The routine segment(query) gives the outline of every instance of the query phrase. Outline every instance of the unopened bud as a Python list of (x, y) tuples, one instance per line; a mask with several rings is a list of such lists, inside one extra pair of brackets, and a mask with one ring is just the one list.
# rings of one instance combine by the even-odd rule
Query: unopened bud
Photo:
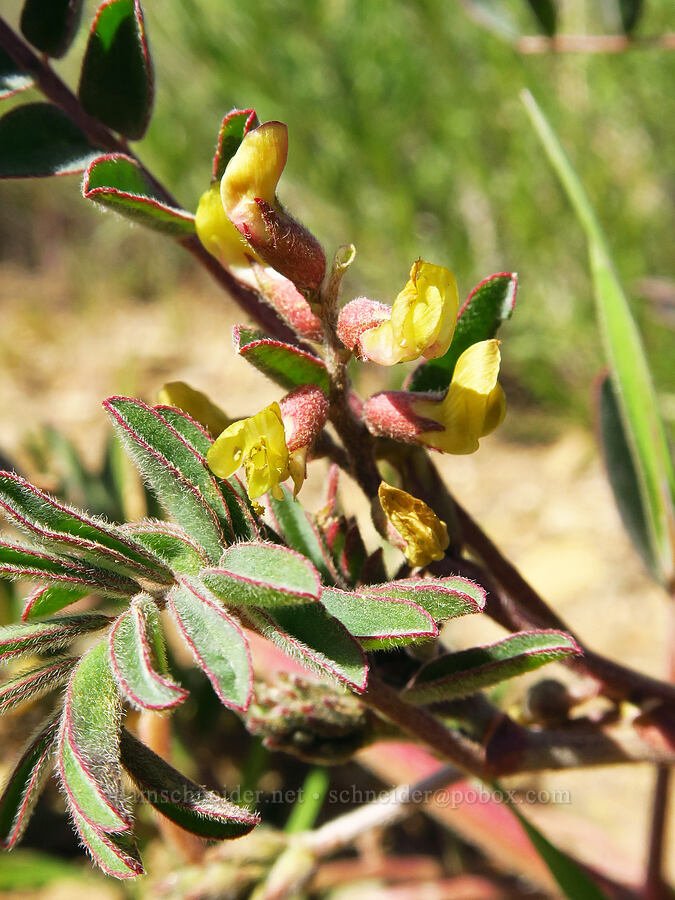
[(422, 399), (432, 402), (440, 402), (435, 394), (424, 394), (402, 391), (385, 391), (372, 396), (365, 401), (363, 412), (363, 420), (371, 433), (392, 438), (397, 441), (407, 443), (419, 443), (418, 439), (421, 434), (436, 430), (443, 430), (443, 425), (434, 419), (417, 414), (414, 405)]
[(337, 334), (341, 342), (358, 357), (362, 356), (360, 340), (362, 334), (388, 320), (391, 314), (391, 308), (384, 304), (369, 299), (365, 297), (358, 297), (346, 304), (340, 312), (337, 325)]

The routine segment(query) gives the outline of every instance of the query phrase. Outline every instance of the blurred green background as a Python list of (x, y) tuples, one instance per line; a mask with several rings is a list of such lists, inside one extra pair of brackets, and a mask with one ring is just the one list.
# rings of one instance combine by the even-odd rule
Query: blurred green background
[[(465, 4), (431, 0), (368, 3), (355, 0), (252, 0), (246, 4), (219, 0), (155, 0), (144, 5), (157, 76), (156, 113), (138, 153), (192, 210), (209, 180), (211, 156), (220, 119), (231, 106), (255, 106), (261, 118), (287, 121), (292, 145), (280, 197), (322, 238), (329, 253), (339, 244), (354, 241), (360, 254), (349, 276), (348, 291), (392, 302), (417, 255), (453, 268), (463, 294), (492, 271), (517, 270), (521, 279), (516, 315), (504, 331), (505, 379), (511, 402), (537, 415), (533, 437), (544, 436), (550, 420), (588, 420), (589, 382), (603, 363), (594, 317), (582, 234), (533, 134), (517, 95), (524, 86), (532, 91), (555, 125), (599, 212), (646, 341), (669, 428), (675, 417), (672, 251), (675, 216), (668, 192), (672, 185), (675, 120), (675, 53), (652, 48), (615, 54), (522, 54), (466, 16)], [(36, 266), (58, 253), (62, 274), (81, 303), (97, 303), (102, 279), (119, 291), (157, 303), (192, 263), (166, 241), (109, 217), (100, 218), (78, 198), (75, 178), (3, 185), (0, 212), (0, 257)], [(616, 0), (568, 0), (563, 5), (559, 31), (592, 34), (609, 30)], [(673, 0), (648, 0), (637, 35), (659, 34), (675, 28)], [(478, 6), (501, 9), (524, 34), (539, 28), (526, 2), (479, 2)], [(75, 83), (86, 30), (59, 69)], [(526, 414), (508, 425), (515, 437), (527, 438), (533, 421)], [(19, 0), (4, 0), (10, 20), (18, 19)], [(64, 241), (60, 250), (45, 246), (45, 235)]]

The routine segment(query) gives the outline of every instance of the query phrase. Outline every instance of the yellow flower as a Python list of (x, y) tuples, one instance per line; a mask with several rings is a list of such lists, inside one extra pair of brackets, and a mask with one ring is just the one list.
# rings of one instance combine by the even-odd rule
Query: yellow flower
[(250, 259), (260, 260), (247, 242), (227, 216), (221, 201), (220, 186), (217, 182), (203, 194), (200, 200), (195, 217), (195, 224), (198, 237), (208, 252), (228, 269), (249, 268)]
[(422, 432), (416, 436), (418, 440), (436, 449), (453, 454), (467, 454), (475, 452), (479, 446), (479, 438), (491, 433), (503, 420), (506, 409), (505, 395), (497, 380), (500, 366), (499, 341), (493, 339), (476, 343), (463, 352), (457, 362), (447, 394), (442, 401), (419, 401), (412, 404), (415, 413), (419, 416), (438, 421), (444, 426), (443, 430)]
[(380, 503), (388, 521), (401, 540), (394, 542), (400, 545), (410, 565), (414, 567), (424, 566), (434, 560), (442, 559), (449, 542), (447, 527), (425, 503), (409, 494), (382, 481), (378, 491)]
[(423, 356), (429, 359), (443, 356), (450, 345), (457, 320), (459, 301), (456, 281), (450, 270), (417, 259), (411, 268), (409, 281), (394, 302), (389, 320), (374, 328), (365, 331), (360, 338), (360, 348), (363, 356), (382, 365), (391, 365), (416, 359)]
[(265, 233), (266, 227), (256, 200), (260, 199), (272, 206), (276, 206), (276, 187), (286, 162), (288, 147), (287, 128), (283, 123), (271, 121), (264, 124), (246, 134), (235, 154), (229, 162), (221, 179), (220, 194), (225, 215), (245, 234)]
[(289, 455), (279, 405), (274, 402), (253, 416), (235, 422), (223, 431), (208, 452), (207, 461), (212, 471), (219, 477), (227, 478), (243, 465), (246, 473), (249, 497), (254, 500), (269, 491), (277, 499), (284, 498), (278, 484), (289, 477)]

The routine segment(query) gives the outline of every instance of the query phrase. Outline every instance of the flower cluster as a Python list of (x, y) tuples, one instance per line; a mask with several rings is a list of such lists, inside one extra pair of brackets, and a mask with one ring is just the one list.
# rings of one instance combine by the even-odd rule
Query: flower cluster
[[(278, 121), (259, 125), (253, 111), (234, 111), (224, 119), (221, 137), (235, 121), (245, 123), (228, 159), (217, 155), (214, 165), (215, 181), (201, 199), (196, 216), (197, 233), (205, 247), (240, 280), (257, 290), (293, 328), (300, 338), (323, 343), (326, 328), (335, 328), (334, 336), (344, 347), (342, 362), (350, 355), (383, 366), (451, 356), (455, 367), (448, 367), (448, 384), (444, 392), (382, 391), (361, 402), (352, 394), (351, 407), (372, 434), (453, 454), (471, 453), (478, 449), (480, 439), (494, 430), (505, 416), (505, 396), (499, 383), (500, 351), (492, 331), (467, 341), (465, 328), (454, 356), (452, 343), (461, 314), (456, 280), (450, 269), (418, 259), (412, 264), (408, 281), (390, 306), (361, 296), (344, 305), (333, 325), (323, 319), (321, 290), (326, 268), (324, 252), (316, 239), (281, 206), (275, 193), (288, 156), (287, 127)], [(305, 479), (307, 458), (330, 413), (325, 385), (304, 384), (249, 418), (229, 423), (220, 430), (207, 458), (213, 472), (224, 479), (243, 467), (250, 497), (254, 502), (267, 493), (281, 499), (280, 483), (291, 478), (296, 495)], [(411, 566), (422, 566), (442, 557), (448, 543), (447, 528), (426, 504), (404, 491), (382, 482), (378, 497), (388, 537), (403, 550)]]

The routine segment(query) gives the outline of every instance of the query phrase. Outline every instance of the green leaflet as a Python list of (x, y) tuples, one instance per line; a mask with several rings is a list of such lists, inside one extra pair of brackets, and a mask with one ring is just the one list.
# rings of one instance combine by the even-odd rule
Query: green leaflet
[(210, 680), (216, 693), (225, 706), (245, 712), (251, 700), (253, 685), (253, 671), (247, 642), (239, 623), (225, 611), (213, 595), (198, 580), (185, 578), (170, 594), (168, 604), (169, 609), (177, 623), (196, 661)]
[(229, 161), (233, 157), (246, 134), (251, 130), (260, 125), (254, 109), (232, 109), (223, 119), (219, 132), (216, 150), (213, 161), (212, 180), (216, 181), (221, 179)]
[(154, 90), (152, 68), (145, 35), (145, 28), (139, 0), (109, 0), (100, 6), (92, 27), (82, 66), (78, 92), (81, 103), (89, 114), (114, 130), (133, 140), (143, 137), (150, 120)]
[(43, 618), (51, 615), (78, 601), (91, 592), (89, 588), (75, 586), (65, 583), (57, 583), (46, 587), (39, 588), (30, 595), (22, 613), (22, 621), (28, 621)]
[(0, 627), (0, 659), (5, 659), (27, 653), (37, 653), (47, 650), (60, 649), (80, 635), (106, 627), (111, 621), (106, 615), (82, 614), (70, 616), (55, 617), (49, 621), (11, 625)]
[(128, 699), (137, 707), (153, 710), (160, 710), (172, 708), (184, 701), (188, 695), (186, 691), (171, 681), (167, 674), (166, 657), (158, 611), (151, 597), (140, 595), (118, 619), (110, 632), (110, 658), (115, 677)]
[(30, 103), (15, 108), (0, 119), (0, 178), (44, 177), (77, 173), (83, 171), (91, 160), (102, 152), (93, 147), (85, 135), (60, 109), (49, 103)]
[(460, 576), (452, 576), (441, 579), (407, 579), (380, 585), (366, 585), (361, 590), (371, 596), (387, 596), (411, 601), (419, 605), (437, 622), (456, 617), (481, 612), (485, 604), (485, 591), (473, 582)]
[(250, 606), (272, 607), (291, 604), (305, 604), (319, 599), (321, 588), (318, 572), (307, 559), (294, 551), (278, 545), (262, 543), (239, 543), (227, 549), (218, 568), (207, 569), (202, 572), (200, 577), (213, 593), (228, 604)]
[(268, 638), (293, 658), (299, 658), (312, 670), (331, 675), (359, 692), (365, 689), (367, 681), (368, 665), (362, 649), (341, 623), (333, 617), (318, 603), (299, 606), (287, 606), (264, 610), (247, 609), (247, 615)]
[(321, 359), (297, 347), (269, 338), (262, 332), (242, 326), (235, 326), (233, 336), (235, 351), (265, 375), (288, 390), (307, 384), (315, 384), (328, 395), (330, 387), (329, 377), (325, 365)]
[(470, 695), (481, 689), (536, 669), (546, 664), (581, 652), (575, 641), (565, 632), (550, 630), (546, 631), (516, 633), (492, 645), (464, 650), (438, 657), (422, 667), (406, 690), (404, 695), (407, 701), (421, 704)]
[(310, 516), (288, 488), (281, 484), (284, 500), (277, 500), (269, 493), (268, 501), (274, 527), (288, 545), (312, 561), (326, 583), (335, 584), (340, 580), (329, 551), (321, 534)]
[(26, 39), (38, 49), (53, 57), (61, 57), (66, 53), (71, 44), (80, 23), (83, 4), (83, 0), (25, 0), (20, 21), (21, 30)]
[(107, 875), (120, 879), (135, 877), (144, 873), (142, 863), (135, 843), (131, 835), (125, 832), (111, 833), (106, 833), (95, 828), (80, 814), (75, 810), (70, 810), (79, 836), (89, 852), (93, 860)]
[(11, 57), (0, 47), (0, 100), (4, 99), (28, 88), (33, 84), (33, 79), (16, 65)]
[(130, 830), (129, 812), (122, 786), (119, 759), (119, 733), (121, 705), (111, 668), (107, 641), (101, 641), (82, 657), (68, 685), (61, 721), (58, 757), (59, 773), (70, 804), (73, 809), (99, 830), (114, 833)]
[(218, 562), (227, 536), (231, 540), (233, 534), (224, 500), (211, 474), (195, 451), (178, 435), (158, 413), (139, 401), (114, 396), (103, 403), (110, 414), (117, 432), (124, 442), (142, 474), (148, 480), (161, 503), (185, 531), (199, 543), (213, 562)]
[(176, 770), (123, 728), (121, 740), (122, 763), (146, 800), (160, 813), (186, 830), (207, 839), (222, 840), (240, 837), (250, 832), (260, 822), (257, 815), (198, 785)]
[(167, 522), (146, 520), (138, 523), (130, 523), (123, 528), (132, 534), (137, 541), (145, 546), (154, 554), (159, 557), (175, 572), (183, 574), (196, 574), (210, 562), (204, 550), (194, 542), (179, 528)]
[(191, 213), (167, 203), (158, 193), (137, 162), (124, 154), (109, 154), (96, 159), (88, 166), (83, 185), (83, 197), (112, 209), (121, 215), (157, 231), (177, 237), (187, 236), (194, 233), (194, 217)]
[(0, 800), (0, 848), (10, 849), (19, 841), (43, 786), (48, 773), (52, 747), (55, 737), (59, 717), (52, 717), (29, 743), (10, 773)]
[(60, 687), (68, 680), (69, 675), (77, 660), (73, 658), (54, 659), (47, 665), (26, 671), (0, 684), (0, 715), (26, 702), (34, 699)]
[(389, 596), (369, 597), (357, 592), (352, 593), (331, 588), (324, 588), (321, 595), (321, 602), (328, 612), (342, 623), (352, 636), (357, 637), (361, 645), (369, 649), (386, 648), (405, 645), (415, 641), (432, 638), (438, 636), (438, 631), (432, 618), (418, 605), (405, 599), (394, 599)]

